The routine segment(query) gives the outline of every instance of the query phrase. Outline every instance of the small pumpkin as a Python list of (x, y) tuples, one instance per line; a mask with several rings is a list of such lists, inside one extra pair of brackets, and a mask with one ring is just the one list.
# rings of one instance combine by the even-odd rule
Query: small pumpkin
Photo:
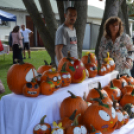
[(64, 134), (64, 128), (62, 127), (62, 123), (61, 122), (57, 124), (56, 122), (53, 122), (53, 129), (51, 133), (52, 134)]
[(114, 108), (111, 106), (102, 102), (101, 99), (97, 98), (93, 100), (99, 102), (97, 103), (92, 103), (85, 112), (83, 118), (83, 122), (86, 127), (90, 133), (92, 130), (91, 123), (95, 128), (95, 129), (99, 130), (104, 134), (109, 134), (113, 132), (117, 126), (117, 123), (118, 119)]
[(88, 107), (88, 104), (83, 100), (82, 99), (80, 96), (76, 96), (70, 91), (67, 92), (72, 96), (70, 96), (64, 99), (62, 103), (61, 102), (60, 110), (60, 114), (61, 118), (68, 117), (70, 117), (76, 108), (77, 110), (76, 115), (81, 114), (81, 117), (79, 117), (79, 123), (82, 123), (82, 117), (85, 111)]
[(88, 58), (90, 55), (90, 59), (91, 63), (95, 64), (97, 67), (98, 63), (97, 59), (94, 53), (88, 52), (87, 51), (86, 55), (81, 58), (81, 62), (82, 61), (84, 65), (88, 63)]
[(37, 97), (39, 95), (40, 91), (40, 87), (39, 86), (35, 80), (35, 78), (30, 82), (26, 83), (23, 88), (23, 92), (24, 96), (29, 97)]
[(45, 65), (40, 66), (37, 71), (38, 73), (43, 74), (43, 72), (48, 70), (52, 68), (52, 65), (49, 65), (45, 59), (44, 61)]
[(46, 118), (46, 115), (44, 115), (41, 120), (40, 123), (35, 126), (33, 130), (33, 134), (51, 134), (51, 127), (48, 123), (44, 123), (44, 119)]
[(128, 103), (132, 103), (134, 106), (134, 88), (132, 92), (131, 93), (131, 94), (126, 93), (122, 98), (120, 101), (120, 105), (123, 107), (124, 106)]
[(130, 103), (128, 103), (123, 107), (123, 111), (124, 109), (128, 114), (130, 118), (134, 118), (134, 105)]
[(130, 84), (134, 85), (134, 78), (130, 76), (127, 74), (120, 76), (125, 79), (128, 84), (130, 83)]
[(71, 83), (71, 76), (69, 72), (68, 71), (67, 72), (65, 68), (66, 66), (66, 62), (63, 66), (61, 71), (59, 72), (61, 76), (62, 80), (62, 87), (65, 87), (70, 85)]
[(110, 65), (111, 66), (111, 70), (112, 72), (115, 68), (115, 64), (113, 59), (111, 57), (110, 59), (109, 52), (107, 52), (107, 58), (104, 58), (104, 62)]
[(121, 92), (119, 88), (114, 86), (113, 82), (111, 80), (110, 85), (110, 87), (106, 86), (108, 87), (103, 88), (107, 93), (111, 100), (112, 100), (112, 94), (116, 100), (119, 101), (121, 97)]
[(78, 116), (81, 116), (79, 115), (81, 114), (77, 115), (72, 125), (73, 126), (68, 127), (66, 131), (66, 134), (87, 134), (87, 130), (85, 126), (79, 124), (78, 121)]
[(36, 70), (34, 66), (33, 65), (29, 63), (24, 63), (22, 60), (21, 62), (17, 64), (13, 64), (9, 69), (7, 73), (7, 84), (10, 90), (15, 93), (18, 94), (23, 94), (23, 87), (27, 82), (31, 82), (33, 78), (37, 76), (38, 75)]
[(127, 81), (126, 83), (125, 79), (121, 78), (119, 74), (118, 74), (116, 78), (112, 80), (113, 83), (115, 87), (117, 87), (121, 90), (123, 88), (127, 85)]
[(89, 125), (92, 127), (92, 132), (89, 133), (91, 134), (102, 134), (100, 131), (95, 129), (93, 125)]
[(124, 118), (124, 124), (127, 124), (129, 120), (129, 116), (127, 112), (125, 111), (126, 110), (122, 111)]
[(50, 81), (52, 81), (53, 84), (55, 84), (55, 89), (54, 87), (55, 91), (59, 89), (60, 87), (61, 89), (62, 83), (62, 79), (60, 74), (56, 69), (54, 66), (52, 69), (51, 67), (51, 69), (46, 71), (42, 74), (41, 81), (42, 82), (47, 80), (48, 77)]
[(105, 67), (107, 71), (107, 73), (111, 72), (111, 66), (108, 64), (107, 63), (103, 64)]
[(89, 78), (95, 77), (97, 74), (97, 68), (96, 64), (92, 63), (90, 60), (90, 55), (88, 55), (88, 61), (86, 65), (85, 63), (85, 68), (87, 69), (89, 74)]
[(103, 76), (107, 73), (107, 72), (106, 68), (104, 64), (98, 64), (98, 75)]
[(50, 95), (54, 93), (55, 89), (55, 84), (51, 81), (50, 81), (48, 77), (47, 80), (42, 82), (40, 85), (40, 90), (41, 94), (46, 95)]

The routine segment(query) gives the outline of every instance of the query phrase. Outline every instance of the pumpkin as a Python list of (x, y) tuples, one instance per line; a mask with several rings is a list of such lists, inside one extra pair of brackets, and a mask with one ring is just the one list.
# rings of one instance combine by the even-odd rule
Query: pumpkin
[(44, 60), (45, 64), (45, 65), (40, 66), (37, 71), (38, 73), (43, 74), (43, 72), (48, 70), (52, 68), (52, 65), (49, 65), (46, 60)]
[(115, 64), (113, 59), (109, 57), (109, 52), (107, 52), (107, 58), (104, 58), (104, 62), (110, 65), (111, 66), (111, 70), (112, 72), (115, 68)]
[(71, 83), (79, 83), (83, 81), (84, 80), (85, 80), (87, 72), (86, 74), (86, 70), (83, 64), (80, 60), (70, 57), (66, 57), (68, 58), (62, 58), (59, 63), (58, 66), (58, 70), (60, 71), (61, 70), (63, 65), (64, 65), (65, 62), (66, 64), (65, 70), (69, 72), (71, 75)]
[(121, 78), (119, 74), (118, 74), (116, 78), (112, 80), (113, 83), (116, 88), (117, 86), (120, 90), (127, 85), (127, 81), (126, 83), (125, 79)]
[(124, 118), (124, 124), (127, 124), (129, 120), (129, 116), (127, 112), (126, 111), (122, 111)]
[(64, 134), (64, 128), (62, 127), (62, 123), (61, 122), (57, 124), (56, 122), (53, 122), (53, 129), (51, 133), (52, 134)]
[(120, 105), (123, 107), (124, 106), (128, 103), (132, 103), (134, 106), (134, 88), (132, 92), (131, 93), (131, 94), (126, 93), (122, 98), (120, 101)]
[(107, 73), (107, 72), (106, 68), (104, 64), (98, 64), (98, 75), (103, 76)]
[(130, 93), (129, 94), (133, 91), (134, 87), (134, 85), (131, 85), (129, 82), (129, 84), (125, 86), (125, 87), (121, 89), (122, 95), (123, 97), (126, 93)]
[(91, 124), (95, 127), (95, 129), (99, 130), (104, 134), (109, 134), (113, 132), (117, 126), (117, 123), (118, 119), (114, 108), (111, 106), (102, 102), (101, 99), (97, 98), (93, 100), (99, 102), (97, 103), (92, 103), (85, 112), (83, 118), (83, 122), (86, 127), (90, 133), (91, 131), (92, 133), (92, 129)]
[(40, 90), (41, 94), (46, 95), (50, 95), (54, 93), (55, 89), (55, 84), (51, 81), (50, 81), (48, 77), (47, 80), (42, 82), (40, 85)]
[(42, 74), (41, 81), (42, 82), (47, 80), (48, 77), (49, 79), (55, 86), (54, 90), (56, 91), (57, 90), (62, 86), (62, 81), (60, 73), (57, 71), (56, 72), (56, 68), (53, 67), (52, 69), (46, 71)]
[(87, 69), (89, 74), (89, 78), (95, 77), (97, 74), (97, 69), (96, 64), (92, 63), (90, 60), (90, 55), (88, 55), (88, 61), (86, 65), (85, 63), (85, 68)]
[(22, 94), (23, 92), (23, 87), (27, 82), (31, 82), (32, 79), (38, 75), (36, 70), (34, 66), (32, 64), (28, 63), (21, 62), (17, 64), (13, 64), (9, 69), (7, 73), (7, 82), (9, 89), (13, 92), (17, 94)]
[(45, 120), (46, 116), (47, 115), (43, 116), (39, 124), (36, 125), (33, 130), (33, 134), (51, 134), (51, 127), (48, 123), (44, 123), (44, 118)]
[(77, 110), (76, 115), (81, 114), (81, 117), (79, 117), (79, 123), (83, 122), (82, 121), (82, 117), (85, 111), (88, 107), (88, 104), (83, 100), (82, 99), (80, 96), (76, 96), (72, 93), (73, 92), (67, 91), (72, 95), (64, 99), (62, 103), (61, 102), (60, 110), (60, 114), (61, 118), (68, 117), (70, 117), (76, 108)]
[(110, 87), (107, 87), (103, 88), (107, 93), (111, 100), (112, 100), (112, 94), (116, 100), (119, 101), (121, 97), (121, 92), (119, 88), (114, 86), (113, 82), (111, 80)]
[(92, 132), (89, 133), (92, 134), (103, 134), (98, 130), (97, 130), (92, 126), (94, 125), (90, 125), (92, 128)]
[(130, 83), (130, 84), (134, 85), (134, 78), (130, 76), (127, 74), (125, 75), (120, 76), (125, 79), (128, 84)]
[(38, 84), (36, 83), (35, 78), (30, 82), (26, 83), (23, 88), (23, 92), (24, 96), (31, 97), (37, 97), (38, 96), (40, 92), (40, 88)]
[(74, 121), (77, 109), (72, 113), (73, 114), (69, 117), (65, 117), (58, 122), (61, 122), (63, 127), (65, 130), (66, 132), (66, 129), (72, 125)]
[(123, 110), (125, 110), (128, 114), (130, 118), (134, 118), (134, 105), (130, 103), (126, 104), (123, 108)]
[(78, 121), (78, 116), (81, 116), (79, 115), (81, 114), (77, 115), (72, 125), (73, 126), (68, 127), (66, 131), (66, 134), (87, 134), (87, 130), (85, 126), (79, 124)]
[(66, 62), (63, 66), (61, 71), (59, 72), (62, 78), (62, 87), (69, 86), (71, 82), (71, 76), (69, 72), (65, 70)]
[(111, 66), (109, 64), (106, 63), (101, 65), (104, 65), (107, 71), (107, 73), (111, 72)]
[(87, 51), (87, 55), (86, 55), (81, 58), (81, 62), (82, 61), (84, 65), (88, 63), (88, 57), (90, 57), (90, 62), (96, 65), (97, 67), (98, 61), (97, 63), (97, 59), (94, 53), (88, 52)]

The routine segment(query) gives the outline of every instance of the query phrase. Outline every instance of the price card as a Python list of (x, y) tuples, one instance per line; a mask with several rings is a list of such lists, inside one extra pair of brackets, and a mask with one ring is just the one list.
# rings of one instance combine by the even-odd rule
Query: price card
[(98, 88), (99, 84), (99, 81), (97, 81), (95, 82), (89, 83), (88, 86), (89, 91), (90, 90), (94, 88)]

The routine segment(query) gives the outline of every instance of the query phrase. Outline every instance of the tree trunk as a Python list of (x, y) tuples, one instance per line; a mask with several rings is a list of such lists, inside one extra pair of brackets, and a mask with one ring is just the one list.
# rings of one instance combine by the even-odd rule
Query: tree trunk
[(83, 1), (75, 1), (75, 3), (74, 7), (76, 8), (77, 12), (77, 19), (75, 24), (77, 39), (78, 53), (78, 57), (81, 58), (82, 56), (82, 48), (84, 36), (86, 23), (87, 23), (87, 7), (88, 3), (87, 5), (87, 0)]
[(64, 23), (65, 20), (64, 15), (64, 6), (63, 1), (57, 1), (57, 5), (59, 13), (60, 21), (60, 25)]
[(45, 25), (37, 8), (33, 0), (23, 0), (24, 4), (32, 19), (34, 24), (37, 28), (41, 38), (42, 38), (43, 43), (46, 49), (51, 57), (52, 62), (55, 63), (54, 57), (55, 57), (54, 45), (54, 41), (50, 34), (45, 26)]
[(100, 45), (101, 38), (103, 34), (103, 27), (106, 20), (110, 17), (114, 16), (118, 16), (120, 6), (124, 0), (106, 0), (106, 4), (105, 9), (103, 16), (102, 22), (100, 28), (97, 42), (96, 46), (95, 53), (98, 59), (99, 44)]
[(50, 0), (39, 0), (40, 5), (42, 9), (46, 24), (47, 24), (48, 31), (50, 32), (51, 37), (53, 40), (54, 42), (55, 38), (55, 34), (57, 29), (57, 22), (54, 15), (51, 5)]

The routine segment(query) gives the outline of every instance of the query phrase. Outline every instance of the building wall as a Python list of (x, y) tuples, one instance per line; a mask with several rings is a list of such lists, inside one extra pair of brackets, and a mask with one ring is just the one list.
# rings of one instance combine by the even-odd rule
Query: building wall
[(26, 24), (26, 17), (25, 16), (29, 14), (25, 12), (14, 11), (6, 10), (4, 10), (2, 8), (2, 10), (13, 14), (17, 16), (17, 22), (13, 22), (9, 21), (8, 24), (9, 22), (9, 26), (0, 26), (0, 38), (1, 40), (5, 40), (6, 42), (7, 38), (4, 37), (9, 35), (9, 34), (13, 29), (15, 25), (19, 25), (19, 26), (23, 24)]

